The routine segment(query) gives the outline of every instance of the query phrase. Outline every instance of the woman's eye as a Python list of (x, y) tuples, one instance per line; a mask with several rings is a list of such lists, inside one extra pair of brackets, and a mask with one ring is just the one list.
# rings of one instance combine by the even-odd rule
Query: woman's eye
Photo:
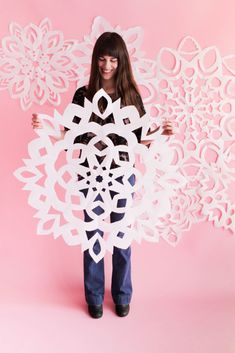
[[(118, 59), (116, 58), (111, 58), (113, 59), (109, 59), (110, 62), (113, 63), (117, 63)], [(103, 57), (99, 57), (98, 59), (100, 62), (104, 62), (107, 60)], [(108, 59), (107, 61), (108, 62)]]

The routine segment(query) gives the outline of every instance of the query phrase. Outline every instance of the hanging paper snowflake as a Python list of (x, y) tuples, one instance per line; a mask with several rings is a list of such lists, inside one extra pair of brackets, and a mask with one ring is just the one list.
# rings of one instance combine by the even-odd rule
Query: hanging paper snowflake
[(0, 90), (8, 89), (12, 98), (19, 98), (22, 110), (26, 110), (34, 103), (42, 105), (47, 101), (55, 106), (60, 104), (60, 94), (68, 90), (69, 82), (79, 79), (76, 72), (77, 68), (74, 52), (77, 40), (64, 40), (62, 32), (53, 30), (50, 21), (47, 17), (38, 26), (32, 23), (22, 28), (18, 23), (11, 23), (9, 27), (10, 35), (2, 39), (2, 46), (0, 49)]
[[(160, 217), (171, 211), (171, 199), (176, 189), (183, 185), (184, 180), (177, 171), (178, 167), (173, 164), (173, 153), (164, 142), (166, 138), (160, 135), (161, 129), (153, 135), (157, 142), (149, 149), (144, 145), (139, 143), (134, 130), (142, 128), (142, 140), (147, 140), (151, 137), (147, 135), (149, 120), (146, 114), (141, 119), (137, 110), (134, 106), (120, 108), (120, 100), (113, 102), (109, 96), (102, 89), (95, 94), (92, 103), (86, 99), (84, 107), (70, 103), (61, 117), (56, 111), (54, 118), (44, 115), (40, 115), (44, 126), (43, 130), (36, 130), (40, 137), (29, 144), (29, 159), (24, 160), (25, 166), (20, 168), (15, 172), (15, 176), (27, 185), (23, 188), (30, 191), (29, 204), (38, 210), (35, 216), (39, 219), (38, 228), (38, 234), (48, 234), (53, 233), (55, 238), (62, 235), (67, 243), (71, 245), (81, 244), (83, 250), (88, 249), (95, 261), (99, 261), (104, 255), (106, 250), (112, 251), (114, 246), (126, 248), (130, 245), (133, 239), (138, 241), (142, 238), (153, 241), (158, 241), (159, 235), (156, 227), (161, 225)], [(59, 133), (61, 125), (69, 129), (63, 140), (53, 142), (50, 135)], [(112, 114), (114, 121), (101, 125), (91, 119), (94, 114), (102, 121)], [(104, 112), (100, 112), (98, 103), (101, 98), (106, 99), (107, 106)], [(110, 224), (110, 216), (115, 213), (120, 215), (120, 220)], [(99, 254), (94, 253), (93, 246), (96, 241), (100, 242), (100, 250)], [(89, 133), (89, 141), (84, 144), (80, 138)], [(136, 167), (135, 162), (138, 158), (140, 167)], [(156, 171), (161, 175), (160, 179), (156, 178)], [(89, 221), (84, 221), (84, 211)], [(89, 232), (93, 232), (93, 236), (89, 237)], [(141, 167), (144, 160), (145, 168)], [(74, 117), (79, 123), (74, 122)]]
[(217, 48), (213, 47), (202, 49), (193, 37), (185, 37), (176, 49), (162, 48), (157, 57), (157, 73), (155, 83), (156, 89), (159, 93), (156, 107), (160, 107), (158, 111), (158, 118), (166, 117), (173, 121), (176, 127), (177, 134), (171, 139), (169, 146), (175, 150), (177, 162), (181, 172), (188, 180), (187, 185), (178, 192), (172, 211), (165, 220), (165, 224), (171, 224), (176, 236), (182, 231), (190, 229), (192, 223), (207, 219), (212, 220), (216, 226), (221, 226), (235, 232), (235, 200), (234, 196), (235, 188), (235, 107), (234, 103), (235, 91), (234, 63), (235, 56), (221, 57)]
[[(221, 154), (216, 162), (217, 166), (225, 163), (227, 172), (222, 167), (223, 173), (217, 173), (217, 178), (224, 181), (224, 174), (226, 173), (227, 186), (220, 189), (224, 196), (226, 207), (222, 206), (221, 202), (218, 210), (217, 203), (212, 202), (208, 205), (209, 199), (203, 181), (212, 172), (213, 166), (206, 157), (213, 152), (217, 145), (227, 150), (227, 137), (233, 144), (234, 126), (231, 108), (234, 95), (234, 56), (221, 57), (217, 48), (213, 47), (204, 49), (191, 37), (185, 37), (179, 45), (178, 49), (162, 48), (158, 54), (156, 62), (145, 58), (141, 48), (144, 33), (140, 27), (130, 28), (125, 30), (118, 26), (112, 26), (105, 18), (97, 17), (93, 22), (91, 34), (84, 36), (84, 41), (77, 45), (80, 52), (79, 67), (84, 67), (84, 77), (80, 74), (81, 81), (78, 81), (78, 86), (85, 84), (88, 78), (91, 53), (96, 40), (105, 31), (116, 31), (124, 38), (129, 52), (136, 81), (141, 89), (146, 110), (150, 118), (150, 125), (161, 124), (163, 119), (168, 118), (174, 122), (177, 135), (171, 138), (171, 146), (175, 151), (175, 157), (179, 162), (182, 174), (187, 177), (188, 183), (172, 201), (175, 205), (170, 214), (162, 221), (164, 225), (158, 232), (171, 244), (177, 243), (182, 232), (190, 229), (193, 222), (206, 220), (208, 215), (210, 220), (216, 220), (216, 224), (234, 231), (234, 220), (233, 211), (226, 213), (227, 207), (234, 209), (233, 201), (228, 199), (228, 188), (234, 179), (234, 173), (232, 169), (232, 162), (225, 162), (225, 154)], [(216, 116), (218, 113), (224, 115), (224, 119), (218, 127), (218, 121), (214, 118), (214, 127), (212, 130), (213, 119), (209, 118), (209, 114)], [(228, 159), (234, 159), (234, 147), (230, 146), (229, 156), (225, 153)], [(214, 201), (216, 188), (212, 188)], [(225, 132), (227, 125), (229, 137)], [(221, 128), (225, 129), (223, 133), (219, 132)], [(227, 70), (226, 76), (222, 67)], [(200, 150), (207, 151), (204, 153), (200, 154)], [(206, 128), (210, 127), (210, 131)]]

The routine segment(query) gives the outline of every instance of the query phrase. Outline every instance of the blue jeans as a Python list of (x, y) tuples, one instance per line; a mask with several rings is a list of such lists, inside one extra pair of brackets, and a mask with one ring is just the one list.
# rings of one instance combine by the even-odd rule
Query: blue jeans
[[(115, 304), (126, 304), (130, 303), (132, 295), (131, 266), (131, 248), (130, 246), (126, 249), (121, 249), (114, 246), (112, 258), (112, 271), (111, 292), (113, 300)], [(103, 303), (105, 287), (104, 264), (104, 259), (101, 259), (97, 264), (92, 258), (89, 253), (89, 249), (84, 252), (84, 285), (86, 302), (91, 305), (99, 305)], [(111, 223), (121, 220), (124, 216), (124, 214), (112, 212), (110, 218)], [(87, 232), (88, 239), (91, 237), (98, 231), (102, 237), (103, 232), (99, 230), (95, 230)], [(95, 253), (99, 253), (100, 249), (100, 245), (97, 241), (94, 245), (93, 249)], [(84, 211), (85, 219), (84, 217), (85, 222), (89, 222), (91, 220), (87, 213)], [(125, 199), (120, 202), (120, 207), (125, 207)], [(133, 186), (135, 179), (134, 174), (130, 181)], [(97, 215), (100, 213), (97, 209)]]

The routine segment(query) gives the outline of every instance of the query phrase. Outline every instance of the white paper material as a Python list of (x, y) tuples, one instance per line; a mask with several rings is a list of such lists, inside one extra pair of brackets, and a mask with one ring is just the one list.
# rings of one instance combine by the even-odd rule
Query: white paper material
[[(79, 41), (75, 40), (64, 40), (63, 32), (52, 29), (51, 21), (46, 18), (38, 25), (31, 23), (23, 27), (16, 23), (12, 22), (9, 26), (9, 36), (2, 38), (2, 45), (0, 49), (0, 90), (8, 89), (11, 97), (20, 99), (20, 105), (23, 110), (29, 109), (33, 103), (41, 105), (47, 102), (55, 106), (59, 106), (61, 99), (61, 93), (66, 92), (71, 81), (77, 80), (77, 70), (78, 68), (75, 57), (75, 47)], [(82, 67), (78, 70), (82, 73)]]
[[(134, 106), (120, 107), (120, 99), (113, 102), (102, 88), (95, 95), (92, 102), (85, 99), (84, 107), (69, 103), (62, 116), (56, 111), (53, 118), (43, 114), (39, 116), (45, 128), (36, 130), (38, 138), (30, 142), (28, 148), (30, 158), (24, 160), (24, 166), (15, 171), (15, 176), (21, 181), (25, 183), (24, 189), (30, 191), (29, 204), (38, 210), (35, 217), (39, 219), (37, 233), (42, 234), (53, 234), (55, 238), (62, 236), (69, 245), (81, 244), (82, 250), (88, 249), (93, 258), (97, 263), (105, 254), (106, 250), (113, 252), (113, 246), (127, 248), (133, 240), (140, 242), (142, 238), (155, 242), (159, 240), (158, 226), (162, 226), (161, 218), (171, 211), (171, 199), (177, 189), (185, 184), (185, 178), (181, 176), (176, 165), (172, 164), (174, 153), (168, 146), (165, 137), (161, 135), (161, 128), (154, 135), (156, 140), (149, 149), (144, 145), (139, 143), (133, 131), (142, 127), (142, 141), (153, 137), (146, 134), (149, 119), (146, 113), (141, 119), (137, 110)], [(114, 122), (102, 125), (89, 120), (93, 112), (103, 120), (112, 113)], [(53, 142), (51, 136), (54, 129), (55, 135), (59, 134), (59, 125), (69, 128), (63, 140)], [(76, 137), (88, 132), (94, 134), (88, 144), (74, 143)], [(115, 145), (110, 134), (115, 134), (127, 140), (127, 145)], [(107, 100), (107, 106), (105, 111), (101, 113), (97, 103), (102, 96)], [(110, 224), (110, 216), (113, 212), (123, 216), (119, 221)], [(97, 240), (100, 244), (100, 252), (95, 255), (93, 247)], [(85, 210), (91, 221), (85, 222), (83, 218)], [(79, 123), (73, 123), (74, 116), (81, 118)], [(89, 240), (88, 231), (97, 231)], [(107, 146), (100, 150), (100, 140)], [(102, 210), (101, 214), (97, 215), (96, 207)], [(128, 158), (122, 161), (123, 151)], [(135, 176), (135, 185), (129, 181)], [(137, 159), (140, 167), (138, 169), (135, 164)], [(44, 183), (39, 182), (45, 176)], [(109, 192), (115, 192), (114, 198)], [(100, 231), (106, 236), (101, 236)], [(44, 168), (42, 173), (42, 164)]]
[[(184, 188), (178, 191), (170, 217), (165, 220), (166, 224), (171, 224), (171, 228), (177, 239), (182, 231), (189, 230), (192, 224), (204, 220), (212, 220), (215, 226), (223, 228), (235, 233), (235, 106), (234, 73), (235, 55), (222, 57), (218, 49), (214, 46), (202, 48), (194, 38), (187, 36), (180, 43), (177, 49), (171, 48), (161, 48), (156, 60), (157, 68), (155, 86), (161, 97), (158, 113), (158, 119), (165, 117), (174, 122), (177, 133), (169, 142), (169, 146), (175, 149), (179, 168), (188, 181)], [(171, 66), (166, 62), (166, 57), (170, 58)]]

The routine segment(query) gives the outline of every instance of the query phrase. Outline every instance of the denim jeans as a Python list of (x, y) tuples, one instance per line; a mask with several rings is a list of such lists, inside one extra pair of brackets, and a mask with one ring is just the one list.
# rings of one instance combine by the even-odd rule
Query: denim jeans
[[(115, 304), (126, 304), (130, 303), (132, 295), (131, 266), (131, 248), (130, 246), (126, 249), (121, 249), (114, 246), (112, 258), (112, 271), (111, 292), (113, 300)], [(84, 253), (84, 285), (86, 302), (91, 305), (99, 305), (103, 303), (105, 288), (104, 263), (104, 259), (101, 259), (97, 264), (91, 257), (87, 249)], [(111, 223), (121, 220), (124, 216), (124, 214), (112, 212), (110, 218)], [(101, 230), (97, 230), (86, 232), (89, 239), (91, 237), (98, 231), (102, 237), (103, 234)], [(94, 245), (93, 249), (95, 253), (99, 253), (100, 249), (99, 243), (97, 241)], [(90, 222), (90, 218), (86, 212), (84, 212), (86, 222)], [(125, 207), (125, 199), (120, 202), (120, 207)], [(135, 179), (134, 174), (130, 181), (132, 185), (134, 185)], [(97, 210), (97, 215), (99, 215), (99, 210)]]

